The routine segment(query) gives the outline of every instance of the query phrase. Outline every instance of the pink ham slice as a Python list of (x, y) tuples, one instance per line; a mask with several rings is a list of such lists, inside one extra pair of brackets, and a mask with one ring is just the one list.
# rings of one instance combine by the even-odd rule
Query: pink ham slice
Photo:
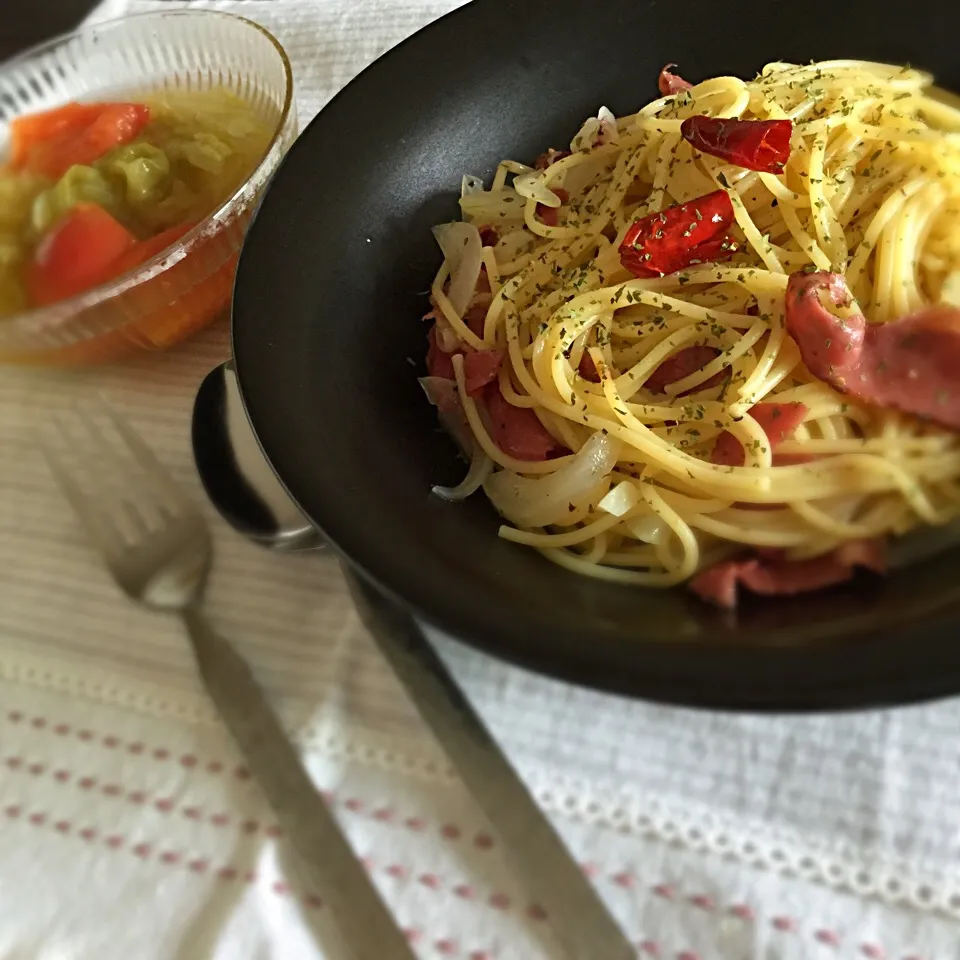
[(658, 87), (661, 95), (665, 96), (672, 95), (687, 89), (690, 89), (693, 85), (678, 75), (671, 72), (671, 68), (677, 64), (667, 64), (661, 71), (658, 78)]
[[(801, 403), (769, 403), (755, 404), (749, 411), (751, 416), (756, 420), (766, 435), (773, 451), (781, 443), (790, 438), (807, 413), (807, 407)], [(740, 441), (731, 433), (724, 431), (717, 437), (711, 456), (711, 461), (716, 464), (731, 466), (742, 466), (745, 461), (745, 453)]]
[[(467, 392), (472, 396), (478, 396), (486, 386), (496, 379), (504, 356), (504, 350), (500, 348), (478, 351), (464, 344), (456, 353), (461, 353), (464, 357), (464, 373)], [(454, 354), (448, 354), (442, 350), (436, 335), (436, 324), (431, 328), (428, 338), (429, 344), (426, 362), (429, 376), (453, 380), (455, 376), (452, 359)]]
[(789, 279), (786, 297), (786, 326), (799, 348), (805, 365), (813, 376), (858, 399), (886, 408), (892, 408), (933, 421), (952, 430), (960, 430), (960, 309), (944, 305), (931, 307), (912, 315), (882, 324), (869, 324), (860, 313), (844, 319), (836, 316), (824, 304), (824, 299), (838, 307), (848, 306), (853, 299), (843, 277), (837, 273), (796, 273)]
[(736, 609), (740, 587), (759, 595), (770, 596), (785, 596), (811, 592), (848, 581), (859, 566), (882, 575), (886, 570), (884, 541), (878, 539), (851, 541), (820, 557), (798, 561), (785, 560), (779, 552), (767, 551), (750, 558), (724, 561), (702, 572), (692, 579), (688, 588), (702, 599), (724, 609)]
[(464, 370), (467, 392), (472, 396), (478, 396), (485, 386), (496, 381), (505, 351), (500, 348), (478, 351), (470, 351), (468, 347), (464, 360)]
[(532, 409), (513, 406), (503, 396), (497, 383), (491, 383), (484, 395), (491, 433), (491, 438), (498, 448), (508, 455), (518, 460), (541, 461), (565, 452), (540, 421)]
[[(644, 384), (647, 389), (654, 393), (663, 393), (667, 386), (695, 372), (717, 357), (720, 352), (717, 348), (704, 345), (695, 345), (684, 348), (665, 360), (657, 367)], [(726, 375), (726, 371), (722, 371), (686, 393), (698, 392), (720, 384)]]
[[(468, 390), (480, 408), (486, 412), (488, 427), (494, 444), (506, 454), (519, 460), (542, 461), (566, 452), (547, 431), (531, 409), (514, 407), (504, 399), (496, 379), (501, 357), (490, 356), (498, 351), (474, 351), (465, 354), (464, 367)], [(444, 425), (462, 447), (469, 449), (470, 429), (466, 425), (454, 376), (451, 357), (439, 349), (431, 330), (431, 346), (427, 361), (429, 376), (420, 380), (430, 400), (437, 408)], [(471, 390), (471, 383), (482, 383), (475, 390)]]
[[(721, 351), (713, 347), (702, 345), (697, 345), (684, 348), (662, 362), (647, 379), (644, 386), (653, 393), (664, 393), (667, 386), (695, 372), (717, 357)], [(584, 352), (578, 370), (579, 375), (584, 379), (597, 383), (600, 379), (590, 355)], [(726, 375), (726, 371), (722, 371), (682, 395), (698, 392), (720, 384)]]

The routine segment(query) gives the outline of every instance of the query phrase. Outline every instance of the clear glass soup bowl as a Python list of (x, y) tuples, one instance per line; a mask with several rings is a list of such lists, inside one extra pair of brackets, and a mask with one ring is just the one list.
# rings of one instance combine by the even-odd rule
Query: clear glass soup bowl
[(177, 242), (131, 272), (64, 301), (0, 319), (0, 363), (67, 365), (109, 362), (136, 350), (161, 350), (191, 335), (227, 309), (244, 232), (260, 195), (297, 132), (291, 67), (282, 46), (269, 32), (249, 20), (229, 14), (201, 9), (139, 14), (84, 27), (46, 43), (0, 65), (0, 163), (6, 154), (10, 120), (19, 115), (44, 110), (72, 101), (92, 101), (169, 90), (224, 89), (245, 100), (273, 131), (267, 148), (236, 192)]

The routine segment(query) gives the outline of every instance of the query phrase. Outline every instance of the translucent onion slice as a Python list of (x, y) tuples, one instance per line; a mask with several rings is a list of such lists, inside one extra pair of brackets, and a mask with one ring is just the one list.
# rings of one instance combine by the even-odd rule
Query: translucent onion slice
[(524, 229), (519, 229), (508, 232), (501, 236), (494, 249), (496, 257), (499, 262), (508, 262), (513, 260), (525, 253), (530, 252), (535, 244), (536, 237), (531, 236), (530, 232)]
[(464, 175), (461, 184), (461, 198), (473, 194), (484, 192), (484, 183), (481, 178), (470, 175)]
[(583, 446), (571, 461), (550, 474), (536, 478), (528, 478), (508, 470), (501, 470), (491, 475), (483, 485), (490, 500), (504, 517), (521, 527), (542, 527), (556, 522), (569, 512), (569, 505), (578, 503), (595, 491), (599, 484), (609, 476), (616, 464), (620, 447), (620, 443), (602, 432), (596, 432)]
[(482, 487), (492, 472), (494, 464), (476, 443), (469, 470), (462, 482), (454, 487), (433, 486), (432, 492), (443, 499), (451, 501), (460, 501), (466, 499)]
[(516, 192), (522, 197), (535, 200), (539, 203), (551, 208), (557, 208), (561, 206), (561, 199), (544, 185), (542, 172), (537, 171), (519, 175), (514, 178), (513, 185)]
[(598, 508), (612, 515), (619, 517), (623, 516), (636, 506), (640, 499), (640, 495), (635, 484), (626, 480), (617, 483), (604, 497), (598, 504)]
[(450, 280), (447, 295), (458, 316), (462, 317), (475, 292), (482, 262), (482, 244), (479, 232), (473, 224), (464, 222), (456, 222), (439, 225), (433, 228), (434, 235), (449, 266)]
[(941, 287), (940, 302), (951, 306), (960, 307), (960, 271), (954, 271), (947, 275)]
[(601, 106), (596, 117), (588, 118), (570, 143), (570, 148), (572, 152), (591, 149), (595, 146), (619, 143), (619, 136), (616, 118), (608, 108)]
[(455, 381), (443, 377), (426, 376), (418, 380), (429, 401), (437, 408), (438, 418), (442, 426), (466, 457), (471, 457), (475, 444), (474, 438), (461, 406)]
[(669, 530), (668, 526), (656, 515), (652, 513), (627, 522), (626, 526), (636, 538), (646, 543), (654, 545), (661, 543)]

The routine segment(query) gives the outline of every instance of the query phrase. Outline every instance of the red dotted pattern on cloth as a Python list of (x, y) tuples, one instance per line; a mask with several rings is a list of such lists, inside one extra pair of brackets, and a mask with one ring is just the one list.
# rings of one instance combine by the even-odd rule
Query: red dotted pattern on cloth
[[(179, 851), (157, 850), (147, 842), (131, 844), (123, 836), (111, 835), (101, 841), (110, 849), (126, 851), (139, 859), (169, 866), (185, 868), (195, 874), (211, 874), (221, 881), (253, 884), (258, 880), (255, 870), (244, 873), (229, 864), (214, 869), (208, 860), (201, 858), (190, 859)], [(97, 842), (99, 832), (90, 826), (76, 830), (70, 821), (60, 820), (52, 823), (45, 813), (37, 811), (29, 814), (26, 819), (32, 826), (43, 827), (49, 825), (60, 835), (74, 834), (88, 842)], [(493, 955), (483, 951), (463, 952), (454, 939), (438, 939), (433, 945), (443, 956), (462, 957), (468, 960)], [(835, 948), (842, 945), (842, 937), (837, 931), (822, 928), (814, 931), (813, 937), (819, 944)], [(637, 941), (637, 947), (642, 954), (655, 959), (665, 956), (663, 947), (653, 939)], [(886, 960), (887, 953), (876, 943), (862, 943), (859, 951), (869, 960)], [(720, 910), (711, 898), (701, 895), (690, 895), (686, 902), (697, 908), (713, 912)], [(771, 926), (781, 932), (792, 933), (797, 931), (797, 923), (791, 918), (779, 916), (771, 919)], [(411, 872), (401, 864), (391, 863), (382, 869), (385, 874), (399, 880), (406, 880)], [(513, 905), (506, 894), (494, 893), (486, 900), (490, 906), (499, 910), (509, 910)], [(741, 903), (728, 907), (726, 912), (746, 921), (754, 920), (753, 911)], [(426, 873), (417, 878), (422, 885), (433, 890), (440, 890), (445, 885), (436, 874)], [(272, 893), (287, 898), (293, 894), (291, 887), (283, 880), (276, 880), (270, 886)], [(451, 888), (454, 895), (466, 900), (476, 900), (474, 888), (461, 884)], [(22, 806), (11, 804), (2, 811), (6, 817), (15, 820), (23, 819), (24, 813)], [(526, 916), (536, 920), (546, 920), (546, 913), (537, 904), (526, 908)], [(322, 908), (322, 900), (313, 893), (300, 898), (304, 904), (313, 908)], [(675, 960), (703, 960), (697, 953), (685, 950), (675, 954)], [(406, 930), (410, 942), (418, 942), (422, 936), (419, 930)], [(650, 889), (657, 894), (657, 887), (669, 889), (671, 898), (676, 895), (676, 887), (660, 884)], [(363, 858), (371, 869), (375, 866), (370, 858)], [(901, 960), (923, 960), (917, 956), (909, 956)], [(616, 874), (609, 879), (616, 884)]]
[[(211, 760), (203, 764), (194, 754), (186, 753), (176, 756), (174, 751), (162, 746), (149, 747), (141, 741), (127, 741), (113, 734), (100, 734), (84, 728), (77, 729), (66, 723), (52, 723), (45, 717), (27, 718), (21, 711), (8, 711), (7, 720), (14, 724), (29, 721), (31, 725), (39, 729), (49, 728), (51, 732), (61, 737), (75, 737), (85, 742), (97, 743), (111, 750), (124, 749), (136, 756), (149, 752), (154, 760), (163, 763), (175, 758), (183, 768), (193, 770), (202, 767), (209, 775), (218, 776), (227, 770), (221, 761)], [(373, 819), (383, 823), (398, 824), (413, 832), (425, 832), (430, 825), (420, 817), (403, 817), (390, 806), (377, 806), (367, 814)], [(73, 779), (81, 789), (92, 790), (99, 783), (95, 778), (87, 776), (78, 778), (68, 770), (57, 770), (53, 775), (58, 782), (66, 783)], [(477, 832), (471, 840), (477, 850), (491, 850), (495, 845), (494, 838), (485, 832)], [(439, 827), (440, 835), (449, 840), (460, 840), (465, 832), (455, 824), (445, 823)], [(342, 801), (343, 807), (354, 814), (365, 814), (365, 801), (352, 797)], [(115, 784), (104, 784), (99, 787), (107, 797), (121, 797), (123, 788)], [(208, 816), (213, 826), (226, 826), (230, 822), (228, 814), (215, 813)], [(125, 796), (131, 802), (137, 804), (149, 802), (149, 798), (141, 791), (133, 791)], [(173, 802), (162, 798), (152, 802), (160, 812), (171, 812), (174, 808)], [(236, 767), (229, 771), (237, 779), (246, 780), (251, 777), (246, 767)], [(245, 821), (240, 829), (247, 833), (258, 832), (262, 827), (255, 821)], [(274, 838), (281, 836), (280, 828), (272, 824), (262, 828), (267, 836)], [(20, 757), (10, 757), (5, 761), (11, 769), (18, 769), (24, 763)], [(29, 771), (35, 775), (42, 775), (46, 769), (43, 764), (34, 764)], [(328, 791), (322, 791), (331, 802), (338, 802), (338, 798)], [(195, 819), (199, 818), (184, 809), (184, 816)]]
[[(77, 728), (65, 723), (52, 724), (47, 718), (41, 716), (27, 717), (19, 710), (7, 711), (6, 720), (12, 724), (28, 723), (35, 729), (49, 729), (56, 735), (62, 737), (74, 737), (85, 743), (95, 743), (109, 750), (123, 749), (132, 754), (137, 755), (150, 751), (154, 761), (163, 762), (174, 759), (186, 769), (192, 769), (200, 765), (200, 759), (191, 753), (176, 755), (168, 748), (160, 746), (150, 747), (140, 741), (128, 741), (113, 734), (101, 734), (86, 728)], [(212, 775), (219, 775), (227, 771), (221, 761), (211, 761), (206, 764), (206, 771)], [(244, 766), (238, 766), (229, 771), (230, 775), (241, 780), (250, 780), (250, 773)]]
[[(78, 776), (70, 770), (62, 769), (52, 770), (39, 763), (25, 764), (22, 757), (11, 756), (3, 761), (10, 770), (24, 770), (31, 775), (39, 777), (48, 774), (61, 784), (73, 783), (80, 789), (86, 791), (99, 790), (102, 795), (112, 798), (121, 798), (134, 805), (141, 806), (149, 803), (160, 813), (171, 813), (177, 809), (177, 803), (171, 798), (163, 797), (153, 798), (141, 790), (128, 791), (118, 783), (102, 783), (96, 778), (88, 775)], [(228, 827), (233, 822), (228, 814), (219, 812), (208, 814), (200, 807), (189, 805), (178, 809), (183, 818), (196, 821), (205, 820), (215, 827)], [(266, 837), (277, 838), (282, 834), (280, 828), (274, 824), (262, 826), (258, 820), (248, 819), (239, 822), (239, 829), (248, 834), (262, 832)]]
[[(50, 770), (44, 763), (26, 763), (22, 757), (12, 756), (5, 759), (6, 767), (38, 777), (48, 773), (61, 784), (73, 780), (81, 790), (98, 789), (107, 797), (120, 797), (137, 806), (151, 801), (155, 809), (168, 814), (177, 808), (170, 798), (151, 799), (142, 791), (125, 792), (119, 784), (101, 784), (91, 776), (78, 777), (66, 769)], [(101, 735), (84, 728), (76, 729), (65, 723), (52, 724), (43, 716), (28, 717), (16, 710), (7, 712), (6, 721), (15, 724), (27, 722), (35, 729), (49, 729), (57, 736), (98, 743), (110, 750), (124, 749), (137, 756), (151, 750), (153, 759), (161, 763), (173, 759), (175, 754), (166, 747), (150, 747), (139, 741), (125, 741), (113, 734)], [(147, 842), (129, 846), (125, 838), (113, 833), (101, 841), (112, 850), (125, 849), (137, 858), (185, 868), (196, 874), (211, 872), (211, 863), (201, 858), (188, 859), (180, 851), (157, 851)], [(417, 833), (429, 830), (429, 824), (420, 817), (401, 817), (391, 806), (370, 807), (360, 798), (350, 797), (339, 802), (345, 810), (384, 823), (401, 825), (406, 829)], [(434, 873), (423, 873), (414, 878), (423, 886), (436, 892), (446, 888), (462, 900), (478, 900), (477, 892), (467, 884), (448, 885)], [(621, 889), (633, 890), (639, 882), (630, 870), (608, 874), (595, 863), (583, 863), (583, 872), (592, 879), (606, 878)], [(197, 821), (204, 819), (215, 827), (227, 827), (233, 822), (227, 813), (206, 814), (197, 806), (185, 806), (180, 811), (185, 818)], [(212, 870), (213, 875), (225, 882), (256, 883), (256, 871), (241, 872), (228, 864)], [(433, 945), (440, 954), (478, 960), (493, 956), (483, 951), (464, 954), (453, 939), (439, 939)], [(238, 780), (250, 780), (250, 773), (243, 765), (228, 770), (220, 761), (210, 760), (203, 767), (207, 773), (215, 777), (226, 772)], [(262, 832), (273, 839), (282, 833), (275, 823), (264, 826), (253, 818), (241, 821), (237, 828), (248, 835)], [(824, 947), (839, 948), (844, 943), (840, 932), (822, 927), (813, 931), (813, 938)], [(687, 904), (707, 912), (720, 912), (722, 908), (709, 896), (694, 893), (686, 897)], [(770, 926), (780, 933), (797, 933), (799, 924), (793, 917), (778, 915), (770, 919)], [(740, 903), (725, 908), (724, 912), (745, 922), (755, 922), (755, 912), (749, 905)], [(880, 944), (865, 942), (858, 949), (867, 960), (887, 960), (887, 953)], [(485, 900), (491, 908), (506, 912), (514, 907), (509, 896), (495, 891)], [(649, 889), (657, 897), (673, 901), (681, 895), (673, 884), (660, 882)], [(408, 880), (414, 873), (401, 864), (389, 863), (382, 872), (398, 881)], [(663, 957), (662, 946), (647, 938), (636, 943), (641, 953), (654, 958)], [(450, 841), (460, 840), (465, 834), (456, 824), (440, 824), (439, 835)], [(476, 850), (491, 850), (495, 845), (494, 838), (481, 831), (471, 841)], [(192, 770), (201, 767), (200, 758), (186, 752), (175, 758), (184, 769)], [(76, 830), (75, 835), (90, 843), (98, 841), (98, 831), (90, 826)], [(61, 836), (74, 833), (74, 825), (66, 819), (49, 824)], [(526, 907), (526, 916), (539, 921), (547, 919), (544, 909), (536, 904)], [(33, 827), (48, 826), (47, 814), (32, 812), (26, 818)], [(10, 820), (23, 818), (23, 809), (14, 803), (2, 811)], [(291, 890), (284, 881), (275, 881), (271, 888), (278, 896), (290, 896)], [(701, 960), (694, 952), (680, 951), (675, 960)], [(312, 893), (303, 899), (308, 906), (321, 907), (322, 901)], [(408, 930), (412, 943), (421, 938), (420, 931)], [(333, 803), (339, 799), (329, 791), (321, 791)], [(369, 870), (375, 869), (371, 858), (362, 858)], [(923, 960), (916, 955), (901, 960)]]

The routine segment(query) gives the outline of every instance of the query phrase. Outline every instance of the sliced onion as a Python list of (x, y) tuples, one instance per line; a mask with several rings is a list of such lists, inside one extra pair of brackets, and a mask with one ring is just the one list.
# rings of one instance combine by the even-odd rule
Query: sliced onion
[(472, 194), (484, 192), (484, 182), (481, 178), (469, 175), (464, 175), (462, 179), (461, 188), (461, 198)]
[(513, 185), (517, 193), (522, 197), (534, 200), (550, 208), (557, 208), (561, 206), (561, 199), (545, 186), (542, 172), (534, 171), (529, 173), (519, 175), (514, 178)]
[(528, 478), (506, 469), (495, 473), (485, 482), (484, 488), (492, 503), (504, 517), (522, 527), (543, 527), (555, 522), (569, 512), (569, 504), (581, 501), (595, 491), (600, 483), (611, 473), (616, 464), (620, 447), (620, 443), (602, 432), (596, 432), (584, 445), (572, 460), (552, 473), (538, 478)]
[(476, 443), (469, 470), (462, 482), (454, 487), (433, 486), (432, 492), (444, 499), (451, 501), (458, 501), (466, 499), (481, 488), (493, 470), (493, 462)]
[(600, 137), (602, 144), (606, 144), (610, 143), (615, 144), (619, 144), (619, 134), (616, 117), (606, 106), (601, 106), (598, 112), (597, 118), (600, 124)]
[(670, 530), (669, 526), (655, 513), (651, 513), (626, 522), (626, 526), (633, 536), (646, 543), (655, 545), (663, 542)]
[(453, 411), (460, 407), (460, 401), (456, 381), (451, 379), (435, 376), (420, 377), (418, 381), (431, 404), (437, 407), (439, 411)]
[(620, 518), (630, 511), (641, 499), (635, 483), (625, 480), (616, 484), (604, 497), (598, 504), (598, 509)]
[(947, 275), (941, 287), (940, 302), (946, 304), (960, 308), (960, 271), (954, 271)]
[(447, 378), (428, 376), (420, 378), (419, 382), (430, 402), (436, 407), (441, 424), (458, 446), (463, 454), (470, 457), (470, 468), (464, 480), (455, 487), (434, 486), (433, 492), (444, 499), (455, 501), (465, 499), (481, 487), (492, 471), (493, 463), (476, 441), (462, 408), (456, 382)]
[(615, 116), (607, 107), (601, 106), (596, 117), (588, 118), (582, 126), (571, 142), (570, 148), (573, 152), (592, 149), (595, 145), (614, 144), (619, 143), (619, 135)]
[(475, 444), (474, 437), (462, 408), (455, 381), (440, 377), (429, 376), (418, 379), (429, 401), (436, 407), (441, 425), (454, 441), (465, 456), (471, 457)]
[(570, 148), (572, 152), (591, 149), (598, 137), (600, 132), (600, 120), (594, 116), (586, 120), (572, 140), (570, 144)]
[(517, 161), (509, 160), (505, 160), (501, 162), (501, 166), (511, 173), (516, 174), (521, 174), (533, 171), (535, 168)]
[(462, 222), (454, 222), (433, 227), (433, 233), (449, 265), (450, 279), (447, 295), (458, 316), (462, 317), (475, 291), (482, 262), (482, 242), (478, 230), (473, 224)]
[(506, 262), (511, 261), (525, 253), (531, 251), (537, 239), (527, 229), (517, 229), (504, 234), (500, 238), (494, 249), (496, 257), (499, 262)]
[(524, 200), (512, 187), (496, 191), (481, 191), (470, 193), (461, 197), (460, 206), (464, 218), (470, 222), (478, 225), (509, 226), (522, 225), (524, 221)]

